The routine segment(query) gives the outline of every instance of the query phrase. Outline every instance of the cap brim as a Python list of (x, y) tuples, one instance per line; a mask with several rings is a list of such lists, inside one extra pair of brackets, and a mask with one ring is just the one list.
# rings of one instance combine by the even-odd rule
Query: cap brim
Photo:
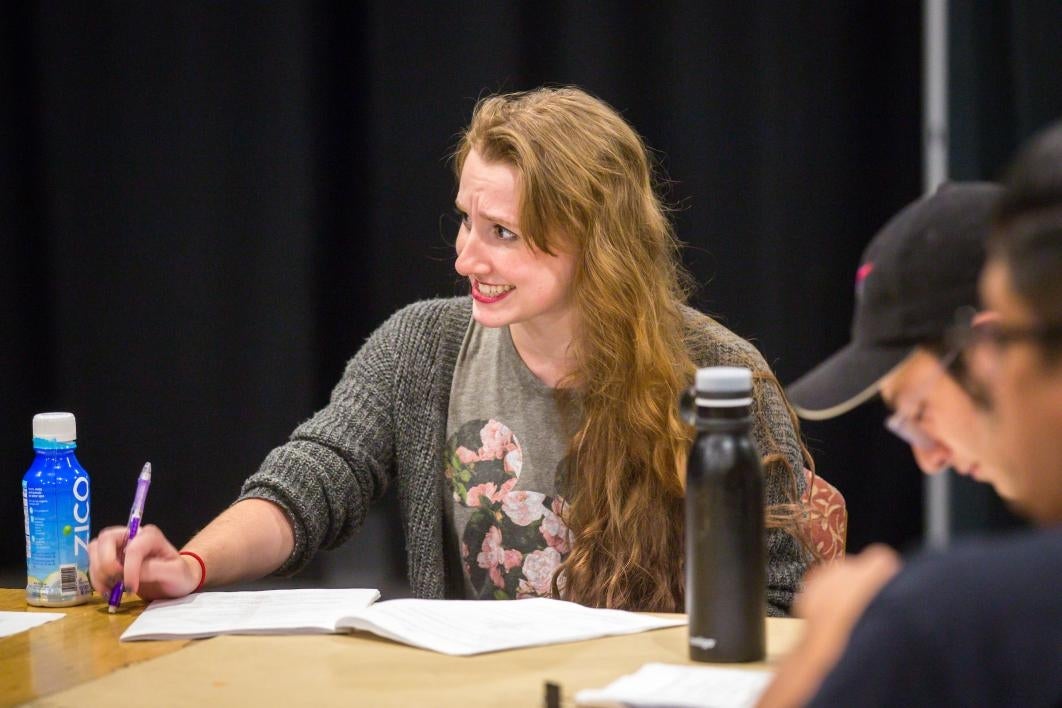
[(915, 347), (910, 345), (871, 348), (850, 343), (788, 387), (785, 392), (799, 417), (810, 420), (824, 420), (838, 416), (855, 408), (877, 394), (882, 379), (899, 364), (908, 357)]

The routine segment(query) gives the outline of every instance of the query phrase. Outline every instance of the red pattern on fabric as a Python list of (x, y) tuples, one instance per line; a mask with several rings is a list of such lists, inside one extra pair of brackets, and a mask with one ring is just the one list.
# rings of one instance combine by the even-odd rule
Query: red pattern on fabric
[(806, 490), (803, 502), (809, 511), (808, 526), (811, 543), (820, 559), (826, 561), (843, 558), (845, 554), (848, 515), (844, 498), (838, 489), (821, 477), (805, 469)]

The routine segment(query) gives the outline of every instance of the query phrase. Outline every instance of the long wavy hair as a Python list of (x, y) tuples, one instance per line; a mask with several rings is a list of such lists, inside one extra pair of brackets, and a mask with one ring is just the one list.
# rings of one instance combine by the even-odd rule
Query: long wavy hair
[[(552, 255), (558, 247), (575, 254), (576, 263), (570, 293), (576, 332), (571, 348), (576, 368), (557, 390), (561, 414), (574, 418), (563, 490), (570, 503), (565, 520), (572, 534), (571, 551), (554, 577), (553, 594), (588, 605), (641, 610), (682, 611), (683, 601), (684, 490), (685, 460), (694, 433), (679, 417), (676, 402), (680, 392), (691, 384), (695, 366), (685, 346), (682, 304), (686, 301), (690, 279), (680, 263), (677, 242), (665, 207), (654, 188), (654, 170), (643, 140), (612, 107), (576, 88), (541, 88), (532, 91), (492, 96), (480, 99), (452, 157), (458, 180), (468, 153), (474, 149), (485, 161), (507, 163), (517, 171), (519, 223), (530, 247)], [(564, 389), (576, 392), (573, 403), (565, 405)]]

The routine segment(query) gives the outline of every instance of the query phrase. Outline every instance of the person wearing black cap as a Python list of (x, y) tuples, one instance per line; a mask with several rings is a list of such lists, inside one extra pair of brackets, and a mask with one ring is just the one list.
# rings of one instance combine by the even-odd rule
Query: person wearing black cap
[(922, 471), (932, 474), (948, 467), (979, 480), (992, 482), (1003, 497), (1009, 496), (999, 474), (987, 426), (983, 393), (967, 373), (960, 352), (970, 328), (992, 319), (990, 314), (976, 312), (978, 275), (984, 263), (990, 213), (1002, 190), (989, 183), (948, 184), (903, 209), (880, 230), (865, 251), (856, 275), (856, 305), (850, 343), (786, 389), (797, 414), (812, 421), (838, 416), (879, 394), (894, 412), (885, 424), (909, 444)]
[(1062, 706), (1062, 598), (1062, 439), (1057, 433), (1062, 425), (1062, 121), (1033, 140), (1012, 166), (1004, 192), (994, 210), (988, 262), (981, 277), (982, 298), (989, 311), (962, 348), (975, 389), (986, 396), (988, 427), (998, 466), (993, 481), (1039, 527), (996, 538), (963, 543), (944, 553), (931, 553), (912, 559), (901, 570), (899, 558), (885, 547), (873, 547), (853, 558), (813, 572), (795, 609), (808, 620), (803, 642), (789, 656), (761, 700), (760, 707), (862, 705), (979, 705)]

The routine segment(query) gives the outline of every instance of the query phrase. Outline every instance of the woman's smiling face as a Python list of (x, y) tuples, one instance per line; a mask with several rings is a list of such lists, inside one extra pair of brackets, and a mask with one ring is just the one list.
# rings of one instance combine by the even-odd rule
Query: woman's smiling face
[(569, 293), (574, 267), (574, 256), (558, 249), (554, 256), (534, 249), (523, 236), (519, 221), (518, 172), (511, 166), (501, 162), (485, 162), (474, 148), (467, 156), (462, 169), (456, 203), (461, 221), (456, 241), (456, 271), (470, 281), (474, 319), (483, 326), (498, 327), (515, 324), (546, 326), (567, 319), (570, 310)]

